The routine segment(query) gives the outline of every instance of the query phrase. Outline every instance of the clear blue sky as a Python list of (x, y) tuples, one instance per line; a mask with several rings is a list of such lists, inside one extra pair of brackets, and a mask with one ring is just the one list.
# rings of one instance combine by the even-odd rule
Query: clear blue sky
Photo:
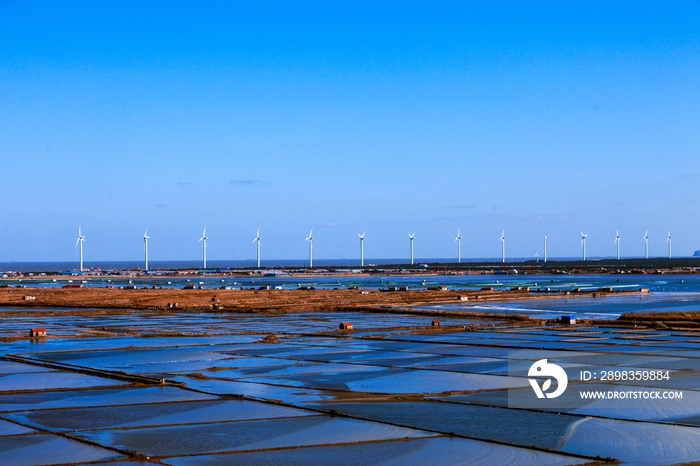
[(580, 256), (580, 230), (587, 232), (590, 256), (613, 256), (615, 229), (621, 230), (623, 256), (642, 255), (644, 230), (649, 230), (651, 255), (665, 255), (667, 230), (673, 232), (674, 254), (689, 255), (700, 246), (700, 4), (693, 2), (283, 2), (0, 1), (0, 261), (72, 260), (78, 257), (74, 247), (79, 223), (84, 227), (86, 260), (140, 260), (143, 230), (149, 227), (151, 259), (198, 259), (202, 252), (197, 240), (207, 224), (210, 259), (253, 259), (255, 231), (262, 226), (263, 258), (292, 259), (307, 257), (306, 236), (313, 225), (315, 258), (352, 258), (360, 255), (357, 233), (367, 231), (365, 249), (367, 258), (407, 257), (409, 232), (416, 232), (416, 257), (456, 257), (454, 237), (461, 226), (464, 258), (500, 256), (500, 230), (506, 229), (508, 256), (533, 257), (547, 234), (550, 256)]

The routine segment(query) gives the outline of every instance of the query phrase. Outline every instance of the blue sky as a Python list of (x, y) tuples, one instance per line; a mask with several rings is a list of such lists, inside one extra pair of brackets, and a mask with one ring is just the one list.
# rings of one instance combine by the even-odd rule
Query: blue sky
[(78, 224), (84, 226), (86, 260), (140, 260), (143, 230), (149, 228), (151, 260), (200, 258), (199, 236), (207, 224), (210, 259), (253, 259), (255, 231), (261, 225), (263, 258), (292, 259), (307, 257), (307, 232), (314, 226), (314, 255), (319, 258), (359, 257), (358, 233), (366, 231), (365, 252), (367, 258), (407, 257), (409, 233), (416, 232), (416, 257), (456, 257), (455, 237), (462, 228), (464, 258), (499, 257), (501, 229), (506, 228), (508, 256), (533, 257), (547, 234), (549, 257), (580, 256), (580, 230), (588, 232), (588, 256), (613, 256), (615, 229), (620, 229), (623, 256), (642, 255), (644, 230), (649, 230), (651, 255), (666, 255), (666, 232), (673, 231), (674, 254), (687, 255), (700, 248), (700, 153), (700, 7), (697, 3), (595, 2), (401, 2), (171, 2), (17, 2), (0, 0), (0, 261), (72, 260)]

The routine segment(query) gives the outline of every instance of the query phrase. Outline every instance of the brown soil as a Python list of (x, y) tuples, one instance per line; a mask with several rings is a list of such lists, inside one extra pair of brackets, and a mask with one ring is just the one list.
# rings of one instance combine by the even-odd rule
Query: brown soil
[[(68, 288), (53, 289), (31, 288), (1, 288), (0, 293), (0, 306), (9, 306), (43, 308), (98, 308), (102, 310), (127, 309), (150, 309), (167, 311), (270, 312), (274, 313), (316, 311), (387, 311), (401, 309), (401, 312), (410, 312), (409, 305), (460, 303), (460, 295), (467, 295), (470, 302), (481, 302), (587, 296), (585, 297), (624, 293), (620, 291), (606, 292), (598, 291), (567, 294), (561, 293), (532, 293), (522, 290), (505, 291), (501, 290), (455, 291), (414, 290), (408, 291), (384, 292), (373, 290), (364, 295), (358, 290), (217, 290), (148, 289)], [(34, 296), (34, 300), (25, 300), (24, 296)]]

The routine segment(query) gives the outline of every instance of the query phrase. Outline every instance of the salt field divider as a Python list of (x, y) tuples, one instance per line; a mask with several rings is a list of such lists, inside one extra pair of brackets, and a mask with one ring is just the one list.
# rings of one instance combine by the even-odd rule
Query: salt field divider
[(164, 379), (131, 374), (119, 371), (110, 371), (56, 362), (50, 362), (38, 359), (13, 355), (0, 356), (0, 360), (6, 360), (14, 362), (39, 366), (60, 370), (78, 373), (133, 383), (152, 385), (168, 385), (181, 387), (185, 384), (181, 382), (175, 382)]

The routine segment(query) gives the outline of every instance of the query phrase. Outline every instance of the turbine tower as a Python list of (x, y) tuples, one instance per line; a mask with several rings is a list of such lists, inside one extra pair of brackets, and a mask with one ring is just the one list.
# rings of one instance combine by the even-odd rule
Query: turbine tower
[(505, 230), (503, 230), (501, 235), (500, 240), (502, 243), (502, 262), (505, 263), (505, 238), (506, 240), (505, 234)]
[(146, 229), (143, 237), (144, 241), (145, 259), (145, 269), (146, 273), (149, 269), (148, 258), (148, 241), (150, 238), (147, 233), (148, 233), (148, 229)]
[(645, 259), (647, 259), (649, 258), (648, 251), (648, 231), (646, 231), (644, 236), (643, 238), (645, 242)]
[(544, 239), (544, 244), (543, 248), (544, 254), (544, 261), (546, 264), (547, 260), (547, 237), (545, 234)]
[(207, 269), (206, 260), (207, 240), (208, 239), (206, 235), (206, 227), (205, 225), (202, 236), (198, 241), (203, 243), (203, 269)]
[(458, 242), (457, 243), (458, 249), (458, 263), (461, 263), (461, 238), (462, 240), (461, 233), (461, 229), (462, 228), (458, 229), (458, 233), (457, 236), (454, 241)]
[(586, 261), (586, 239), (588, 235), (589, 234), (584, 234), (582, 230), (581, 232), (581, 238), (582, 238), (581, 242), (583, 253), (583, 261)]
[(411, 265), (415, 264), (414, 263), (414, 242), (415, 232), (412, 234), (410, 234), (408, 235), (410, 240), (410, 249)]
[(621, 237), (619, 236), (619, 232), (617, 229), (616, 232), (615, 242), (617, 246), (617, 260), (620, 260), (620, 241)]
[(255, 243), (257, 242), (257, 268), (260, 268), (261, 261), (260, 260), (260, 249), (261, 243), (260, 230), (260, 226), (257, 231), (256, 237), (254, 238), (252, 242)]
[(669, 230), (667, 238), (668, 248), (668, 256), (670, 260), (672, 257), (672, 240), (671, 233)]
[(80, 248), (80, 272), (83, 272), (83, 242), (85, 241), (85, 237), (82, 235), (81, 230), (81, 226), (79, 226), (79, 233), (78, 238), (76, 242), (76, 248), (79, 244)]
[(361, 266), (364, 266), (364, 240), (366, 232), (362, 234), (358, 234), (359, 239), (360, 239), (361, 259)]
[(305, 240), (309, 241), (309, 267), (312, 268), (313, 266), (313, 237), (312, 235), (313, 231), (313, 227), (312, 227), (308, 237)]

